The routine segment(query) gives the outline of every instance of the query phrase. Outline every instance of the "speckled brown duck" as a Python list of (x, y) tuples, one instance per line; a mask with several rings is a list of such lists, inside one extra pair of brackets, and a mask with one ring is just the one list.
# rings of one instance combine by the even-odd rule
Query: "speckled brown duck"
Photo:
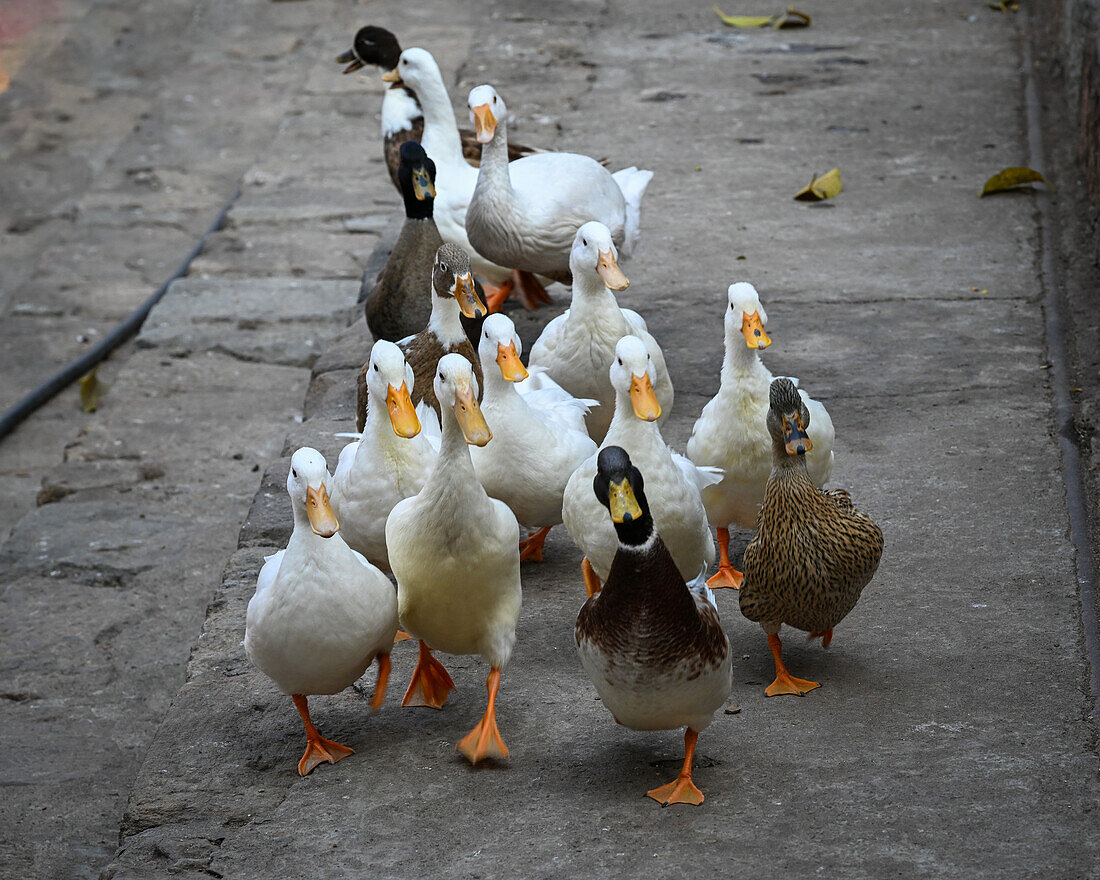
[(592, 490), (609, 511), (620, 543), (603, 589), (588, 598), (577, 619), (575, 637), (581, 663), (616, 722), (638, 731), (685, 728), (685, 765), (676, 780), (646, 793), (663, 805), (674, 803), (702, 804), (703, 796), (692, 780), (692, 760), (698, 733), (710, 724), (714, 712), (726, 702), (730, 689), (731, 660), (728, 640), (720, 624), (713, 596), (703, 582), (688, 587), (655, 527), (645, 495), (643, 477), (622, 447), (610, 446), (600, 451)]
[[(391, 83), (384, 96), (381, 113), (384, 155), (387, 168), (396, 187), (401, 188), (398, 172), (400, 164), (400, 147), (407, 141), (421, 142), (423, 133), (424, 117), (415, 91), (399, 81)], [(360, 29), (355, 36), (352, 49), (338, 56), (335, 62), (347, 65), (343, 73), (351, 73), (369, 64), (388, 72), (396, 68), (402, 49), (393, 33), (381, 27), (367, 26)], [(480, 163), (482, 147), (472, 130), (459, 129), (463, 154), (470, 164), (476, 166)], [(514, 159), (537, 151), (533, 147), (509, 143), (509, 158)]]
[[(445, 242), (436, 252), (432, 270), (431, 291), (431, 310), (427, 326), (418, 333), (397, 342), (414, 373), (414, 381), (411, 395), (413, 406), (423, 400), (439, 414), (439, 406), (433, 387), (437, 362), (446, 354), (454, 352), (462, 355), (471, 362), (478, 383), (479, 397), (483, 379), (478, 355), (467, 337), (459, 315), (475, 319), (484, 317), (487, 310), (476, 291), (470, 269), (469, 257), (461, 248)], [(361, 432), (365, 423), (367, 400), (365, 372), (370, 368), (369, 360), (360, 371), (357, 383), (356, 427)]]
[(854, 509), (848, 491), (817, 489), (808, 475), (804, 454), (813, 448), (808, 436), (809, 411), (791, 380), (783, 378), (772, 381), (767, 426), (772, 439), (773, 465), (758, 518), (757, 532), (744, 555), (744, 581), (739, 594), (741, 614), (764, 627), (775, 662), (776, 679), (766, 690), (766, 695), (804, 694), (820, 684), (791, 676), (784, 666), (779, 632), (782, 623), (809, 632), (812, 637), (822, 637), (825, 648), (830, 644), (833, 629), (850, 612), (877, 570), (883, 547), (883, 532), (870, 518)]

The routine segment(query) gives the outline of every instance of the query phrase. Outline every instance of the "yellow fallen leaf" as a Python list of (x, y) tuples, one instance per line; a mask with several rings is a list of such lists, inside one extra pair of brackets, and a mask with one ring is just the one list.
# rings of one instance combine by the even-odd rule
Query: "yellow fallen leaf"
[(839, 168), (835, 168), (821, 176), (813, 178), (810, 183), (796, 194), (794, 198), (801, 201), (819, 201), (834, 197), (842, 191), (841, 175)]
[(985, 183), (979, 197), (1014, 188), (1034, 182), (1040, 182), (1049, 185), (1042, 175), (1030, 168), (1014, 166), (1006, 168), (988, 179)]
[(811, 17), (790, 7), (783, 13), (779, 13), (769, 16), (734, 16), (726, 15), (714, 5), (713, 10), (722, 20), (728, 26), (743, 28), (754, 28), (771, 27), (776, 29), (808, 27), (811, 23)]
[(997, 2), (988, 2), (987, 5), (992, 9), (1003, 12), (1015, 12), (1019, 10), (1019, 0), (997, 0)]
[(97, 374), (98, 366), (78, 380), (78, 384), (82, 409), (88, 413), (95, 412), (98, 407), (99, 399), (106, 393), (108, 386), (99, 381)]

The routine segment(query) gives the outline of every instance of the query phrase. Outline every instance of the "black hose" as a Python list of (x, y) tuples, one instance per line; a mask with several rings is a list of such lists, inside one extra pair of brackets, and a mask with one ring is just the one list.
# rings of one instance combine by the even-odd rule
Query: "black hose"
[(151, 310), (164, 295), (172, 282), (186, 274), (192, 261), (201, 253), (208, 237), (220, 229), (228, 212), (242, 194), (239, 185), (234, 193), (221, 209), (213, 222), (179, 266), (163, 283), (157, 290), (92, 349), (29, 393), (0, 418), (0, 440), (2, 440), (29, 416), (68, 386), (88, 373), (115, 350), (138, 333)]

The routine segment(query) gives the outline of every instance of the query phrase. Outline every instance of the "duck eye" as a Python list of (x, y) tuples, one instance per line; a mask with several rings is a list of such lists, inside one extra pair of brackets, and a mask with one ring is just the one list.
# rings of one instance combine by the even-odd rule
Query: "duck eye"
[(374, 368), (375, 372), (379, 372), (379, 368), (377, 364), (374, 364)]
[(588, 245), (588, 243), (586, 239), (582, 238), (582, 246), (587, 247)]
[(622, 357), (618, 358), (618, 363), (621, 367), (623, 364), (623, 362), (621, 358)]
[(445, 381), (445, 379), (444, 375), (441, 371), (438, 375), (438, 379), (441, 381)]
[(298, 477), (296, 470), (292, 468), (292, 472), (291, 472), (294, 479), (297, 479)]

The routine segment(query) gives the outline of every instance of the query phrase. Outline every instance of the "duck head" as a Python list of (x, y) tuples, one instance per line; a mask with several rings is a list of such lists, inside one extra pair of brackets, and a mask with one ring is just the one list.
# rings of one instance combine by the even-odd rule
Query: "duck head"
[(493, 139), (498, 122), (506, 118), (507, 110), (503, 100), (492, 86), (487, 84), (478, 86), (471, 90), (468, 97), (468, 104), (471, 122), (475, 125), (475, 135), (478, 142), (482, 144), (489, 143)]
[(812, 443), (807, 433), (810, 420), (809, 412), (807, 407), (793, 382), (786, 378), (777, 378), (770, 385), (770, 406), (767, 418), (767, 426), (776, 449), (782, 448), (787, 456), (801, 456), (812, 449)]
[(608, 446), (600, 451), (597, 460), (597, 473), (593, 480), (593, 489), (598, 500), (609, 511), (621, 544), (638, 545), (646, 543), (652, 533), (653, 523), (644, 490), (644, 483), (641, 472), (634, 466), (625, 450), (617, 446)]
[(442, 80), (442, 76), (432, 55), (426, 50), (414, 47), (401, 52), (394, 67), (382, 76), (383, 81), (394, 83), (404, 83), (419, 93), (421, 92), (426, 78)]
[(630, 282), (618, 267), (617, 260), (617, 253), (609, 228), (597, 221), (591, 221), (581, 226), (576, 233), (570, 254), (570, 269), (574, 276), (580, 275), (593, 278), (598, 277), (604, 286), (612, 290), (619, 291), (626, 289)]
[(365, 26), (357, 32), (354, 39), (352, 49), (336, 57), (336, 63), (349, 65), (343, 70), (343, 74), (349, 74), (369, 64), (389, 71), (396, 67), (401, 53), (401, 48), (396, 38), (390, 31), (374, 26)]
[(767, 316), (760, 302), (758, 294), (753, 285), (746, 282), (737, 282), (730, 285), (727, 292), (729, 305), (725, 320), (727, 337), (733, 339), (736, 331), (743, 335), (747, 347), (751, 349), (762, 350), (770, 345), (771, 341), (764, 329), (767, 323)]
[(483, 324), (478, 353), (484, 369), (495, 360), (504, 379), (509, 382), (520, 382), (527, 378), (529, 374), (520, 359), (522, 344), (511, 319), (502, 313), (495, 313), (486, 318)]
[(610, 368), (610, 379), (613, 386), (620, 395), (628, 395), (635, 415), (639, 419), (649, 422), (657, 420), (661, 415), (661, 407), (652, 385), (656, 380), (656, 368), (644, 342), (636, 336), (623, 336), (616, 345), (616, 356)]
[(398, 169), (398, 180), (402, 193), (408, 218), (419, 219), (432, 217), (435, 194), (436, 166), (418, 142), (406, 141), (400, 148), (400, 163)]
[(300, 513), (304, 513), (313, 532), (320, 537), (329, 538), (339, 530), (339, 522), (329, 502), (329, 489), (331, 480), (323, 454), (312, 448), (304, 447), (297, 450), (291, 458), (291, 466), (287, 481), (287, 487), (297, 519)]
[(449, 409), (453, 412), (467, 444), (483, 447), (491, 440), (492, 434), (477, 401), (478, 385), (470, 362), (460, 354), (450, 353), (440, 358), (436, 371), (434, 390), (441, 409)]
[(470, 258), (463, 249), (447, 241), (437, 251), (432, 276), (434, 294), (442, 299), (453, 298), (457, 301), (460, 311), (468, 318), (480, 318), (487, 314), (487, 308), (477, 294), (470, 268)]
[(379, 339), (372, 348), (366, 378), (367, 389), (372, 400), (371, 407), (380, 407), (384, 402), (393, 431), (399, 438), (414, 438), (422, 429), (411, 400), (410, 390), (414, 384), (414, 373), (398, 346), (392, 342)]

